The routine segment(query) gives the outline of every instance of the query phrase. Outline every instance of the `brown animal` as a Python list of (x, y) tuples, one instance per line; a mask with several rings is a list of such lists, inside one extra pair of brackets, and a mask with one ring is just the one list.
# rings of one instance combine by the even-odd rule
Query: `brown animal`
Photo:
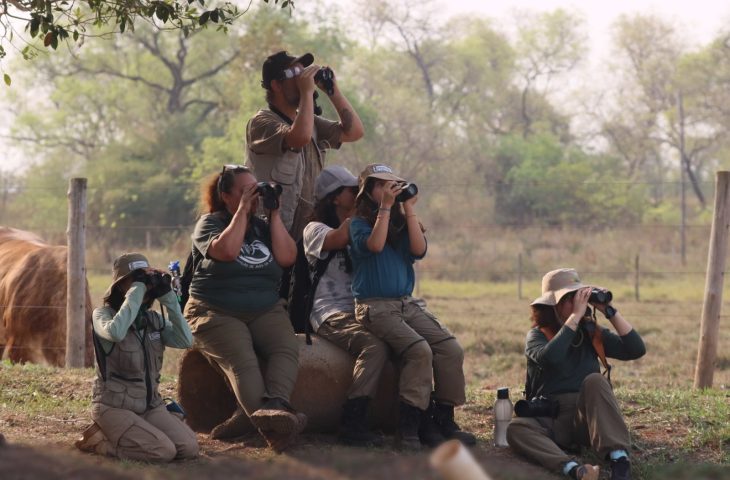
[[(0, 226), (0, 355), (14, 362), (46, 363), (55, 366), (63, 366), (65, 362), (67, 271), (67, 247), (48, 245), (39, 237), (29, 232)], [(87, 283), (86, 288), (86, 349), (85, 366), (93, 365), (93, 347), (91, 341), (91, 322), (92, 306)]]

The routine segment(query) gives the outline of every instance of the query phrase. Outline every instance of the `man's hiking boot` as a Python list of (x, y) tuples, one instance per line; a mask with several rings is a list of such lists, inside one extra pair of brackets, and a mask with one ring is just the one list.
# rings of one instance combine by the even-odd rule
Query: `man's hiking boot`
[(422, 412), (419, 408), (412, 406), (401, 401), (399, 405), (399, 413), (398, 428), (396, 434), (396, 447), (402, 450), (409, 450), (416, 451), (421, 449), (421, 444), (418, 433)]
[(435, 411), (433, 402), (430, 402), (427, 410), (422, 412), (420, 424), (418, 431), (419, 438), (421, 443), (431, 448), (434, 448), (447, 440), (442, 434), (439, 426), (434, 418), (434, 413)]
[(447, 439), (457, 439), (467, 446), (472, 446), (476, 444), (476, 437), (471, 433), (462, 431), (458, 424), (454, 421), (454, 406), (433, 401), (433, 405), (434, 413), (433, 417), (440, 430), (440, 433)]
[(570, 470), (569, 475), (572, 478), (576, 480), (598, 480), (600, 470), (598, 466), (587, 464), (575, 466)]
[(290, 446), (293, 442), (296, 436), (305, 428), (307, 421), (306, 415), (295, 411), (287, 401), (279, 398), (274, 398), (268, 400), (257, 410), (250, 417), (252, 423), (267, 441), (270, 447), (277, 452), (281, 452)]
[(356, 398), (348, 399), (343, 408), (342, 420), (338, 440), (345, 445), (364, 447), (373, 446), (381, 446), (385, 443), (382, 436), (370, 430), (368, 424), (368, 407), (370, 402), (370, 398), (366, 396)]
[(630, 462), (628, 458), (623, 456), (615, 460), (610, 461), (611, 480), (631, 480), (631, 473)]

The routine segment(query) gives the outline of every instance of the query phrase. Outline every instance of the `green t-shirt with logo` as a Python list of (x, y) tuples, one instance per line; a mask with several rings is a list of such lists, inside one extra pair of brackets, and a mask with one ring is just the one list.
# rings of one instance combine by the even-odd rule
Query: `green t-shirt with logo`
[(279, 300), (278, 289), (282, 271), (274, 259), (269, 225), (262, 218), (252, 217), (238, 256), (234, 261), (227, 262), (215, 260), (208, 255), (208, 249), (212, 242), (221, 234), (233, 218), (228, 212), (215, 212), (203, 216), (198, 220), (192, 238), (194, 247), (201, 253), (203, 258), (193, 276), (190, 287), (191, 296), (223, 310), (231, 312), (253, 312), (271, 307)]

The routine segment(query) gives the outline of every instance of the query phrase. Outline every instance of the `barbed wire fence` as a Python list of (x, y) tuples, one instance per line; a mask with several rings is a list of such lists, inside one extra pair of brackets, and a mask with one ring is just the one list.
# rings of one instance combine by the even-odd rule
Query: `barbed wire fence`
[[(477, 257), (446, 251), (438, 251), (440, 246), (452, 241), (455, 233), (483, 237), (486, 244), (491, 240), (490, 235), (498, 236), (505, 231), (528, 232), (533, 238), (539, 239), (547, 232), (556, 230), (555, 226), (521, 222), (472, 221), (448, 225), (446, 230), (429, 235), (429, 250), (429, 258), (417, 266), (417, 279), (436, 279), (492, 281), (514, 284), (516, 298), (525, 299), (524, 284), (538, 285), (543, 274), (550, 269), (544, 259), (535, 260), (532, 253), (517, 249), (509, 255), (497, 252), (490, 257), (498, 259), (495, 267), (490, 268), (479, 261), (479, 247), (468, 253)], [(614, 278), (631, 279), (634, 299), (641, 302), (642, 280), (695, 276), (698, 280), (711, 274), (694, 263), (687, 269), (674, 262), (659, 262), (655, 259), (645, 263), (643, 259), (653, 255), (645, 253), (623, 251), (623, 257), (631, 257), (630, 268), (618, 268), (603, 264), (598, 269), (580, 268), (581, 275)], [(96, 222), (85, 225), (85, 234), (92, 238), (123, 238), (126, 232), (144, 233), (144, 244), (125, 245), (128, 250), (144, 250), (148, 252), (160, 247), (155, 239), (163, 233), (169, 234), (169, 238), (189, 238), (195, 224), (155, 225), (110, 225)], [(628, 236), (637, 231), (663, 231), (663, 239), (677, 235), (684, 241), (688, 232), (692, 232), (696, 244), (705, 252), (713, 225), (700, 223), (647, 223), (625, 222), (612, 227), (614, 231), (624, 232)], [(483, 183), (464, 182), (460, 183), (424, 184), (424, 190), (435, 192), (466, 191), (476, 188), (485, 188)], [(614, 186), (647, 185), (660, 190), (666, 195), (668, 189), (679, 188), (681, 182), (633, 182), (617, 181), (607, 183)], [(97, 261), (84, 266), (84, 275), (110, 275), (110, 262)], [(66, 306), (28, 305), (0, 305), (0, 309), (60, 309)], [(43, 236), (56, 237), (68, 232), (60, 228), (35, 231)], [(164, 188), (177, 192), (189, 192), (194, 183), (183, 183)], [(516, 182), (529, 187), (549, 184), (538, 182)], [(580, 184), (608, 186), (606, 182), (585, 181)], [(706, 291), (703, 305), (703, 326), (708, 302)], [(186, 253), (182, 249), (171, 253), (168, 248), (167, 255), (178, 253), (182, 261)], [(719, 273), (712, 274), (723, 278), (725, 265), (723, 260)], [(720, 315), (718, 305), (716, 314), (709, 314), (718, 320), (729, 315)], [(670, 249), (674, 255), (684, 251), (684, 246)], [(101, 189), (91, 187), (86, 192), (92, 195)], [(51, 349), (63, 349), (68, 347), (60, 345), (44, 347)], [(8, 196), (7, 191), (2, 194), (4, 208)], [(420, 281), (416, 286), (416, 294), (420, 293)], [(703, 187), (707, 188), (712, 182), (702, 182)], [(19, 345), (15, 348), (34, 348)], [(575, 185), (574, 181), (563, 185)], [(665, 268), (656, 268), (658, 263)], [(723, 227), (727, 231), (727, 221)], [(708, 336), (704, 333), (701, 340)]]

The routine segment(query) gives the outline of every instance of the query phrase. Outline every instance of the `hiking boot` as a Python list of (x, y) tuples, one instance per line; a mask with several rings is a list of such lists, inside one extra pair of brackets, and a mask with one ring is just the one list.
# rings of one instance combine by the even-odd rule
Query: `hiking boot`
[(370, 398), (365, 396), (349, 399), (344, 405), (340, 430), (338, 440), (345, 445), (362, 447), (375, 446), (382, 446), (384, 442), (383, 436), (369, 430), (368, 422), (368, 407), (370, 402)]
[(628, 458), (623, 456), (615, 460), (611, 460), (610, 463), (611, 476), (610, 477), (611, 480), (631, 480), (631, 473), (630, 462)]
[(238, 407), (231, 417), (226, 420), (212, 429), (210, 435), (212, 439), (228, 439), (240, 437), (248, 433), (251, 422), (243, 409)]
[(434, 413), (433, 417), (439, 428), (441, 434), (447, 439), (457, 439), (467, 446), (472, 446), (476, 444), (476, 437), (471, 433), (463, 431), (454, 420), (454, 406), (433, 401), (433, 405)]
[(402, 450), (411, 450), (416, 451), (421, 449), (421, 444), (418, 433), (422, 412), (419, 408), (407, 404), (401, 401), (399, 405), (399, 411), (398, 428), (396, 434), (396, 447)]
[(421, 443), (429, 447), (434, 448), (447, 440), (442, 434), (440, 429), (434, 418), (434, 409), (433, 402), (430, 402), (428, 409), (422, 412), (418, 433), (419, 438)]
[(74, 445), (80, 450), (87, 453), (96, 453), (102, 455), (106, 455), (109, 449), (109, 443), (106, 438), (99, 425), (95, 422), (84, 430), (81, 438), (74, 442)]
[(277, 452), (281, 452), (290, 446), (293, 442), (297, 434), (304, 430), (307, 423), (306, 415), (296, 412), (287, 401), (279, 398), (274, 398), (266, 401), (261, 408), (255, 411), (250, 417), (251, 421), (265, 439), (271, 448)]

